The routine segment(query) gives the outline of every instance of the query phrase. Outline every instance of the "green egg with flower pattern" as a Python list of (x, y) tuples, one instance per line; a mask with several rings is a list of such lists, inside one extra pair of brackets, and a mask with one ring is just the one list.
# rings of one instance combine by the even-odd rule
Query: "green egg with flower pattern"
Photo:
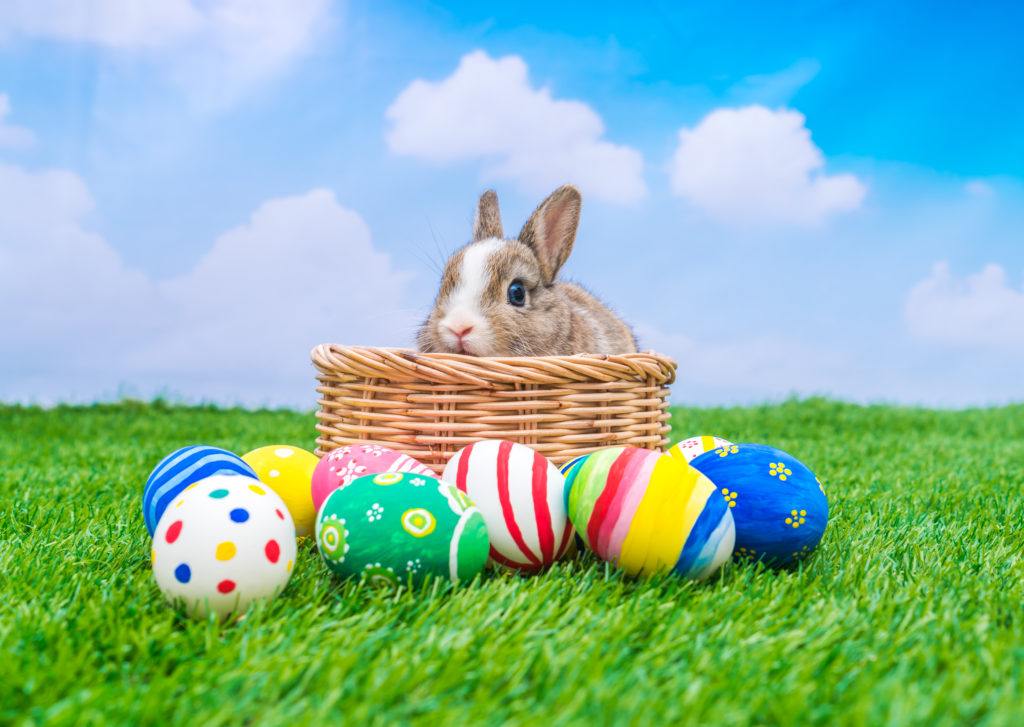
[(319, 510), (316, 523), (316, 543), (323, 560), (332, 572), (343, 578), (362, 578), (381, 585), (419, 585), (429, 578), (441, 578), (456, 584), (470, 580), (481, 571), (487, 562), (490, 546), (484, 521), (479, 511), (467, 495), (448, 483), (431, 476), (413, 473), (386, 472), (358, 478), (331, 493)]

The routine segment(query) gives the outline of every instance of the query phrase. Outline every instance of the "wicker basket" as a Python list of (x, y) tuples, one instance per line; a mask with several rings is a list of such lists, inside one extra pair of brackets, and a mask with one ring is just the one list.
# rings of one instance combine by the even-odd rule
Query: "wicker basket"
[(669, 385), (675, 380), (675, 361), (654, 353), (536, 357), (486, 358), (452, 354), (421, 354), (410, 350), (344, 346), (323, 344), (312, 350), (311, 357), (319, 373), (318, 456), (354, 442), (379, 444), (403, 452), (440, 472), (456, 450), (481, 439), (506, 439), (527, 444), (560, 465), (574, 457), (608, 446), (625, 445), (661, 450), (667, 443)]

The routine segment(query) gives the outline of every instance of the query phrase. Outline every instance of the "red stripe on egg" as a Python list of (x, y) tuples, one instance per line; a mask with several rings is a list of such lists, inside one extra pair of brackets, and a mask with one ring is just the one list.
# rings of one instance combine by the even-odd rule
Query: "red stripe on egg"
[(551, 518), (547, 500), (547, 477), (548, 461), (539, 452), (534, 452), (532, 468), (532, 492), (534, 511), (542, 558), (544, 563), (551, 563), (554, 559), (554, 534), (552, 529)]
[(456, 478), (456, 485), (458, 489), (465, 493), (467, 492), (467, 479), (470, 456), (473, 448), (472, 444), (462, 450), (458, 456), (458, 460)]
[[(613, 533), (622, 517), (627, 514), (623, 512), (632, 489), (637, 486), (638, 480), (643, 479), (642, 486), (646, 487), (650, 472), (647, 478), (638, 477), (650, 457), (657, 458), (661, 454), (641, 449), (630, 449), (623, 453), (629, 457), (621, 473), (621, 478), (615, 493), (614, 498), (610, 501), (606, 517), (600, 528), (598, 539), (598, 547), (605, 557), (611, 557), (619, 555), (612, 552)], [(631, 510), (627, 516), (631, 521), (635, 513)]]
[(596, 501), (587, 525), (587, 538), (591, 547), (598, 556), (603, 558), (606, 556), (599, 537), (611, 506), (623, 479), (623, 475), (631, 459), (630, 455), (632, 450), (626, 448), (615, 460), (609, 469), (604, 488)]
[(490, 556), (492, 560), (501, 565), (515, 570), (529, 572), (539, 570), (539, 566), (531, 563), (521, 563), (505, 557), (492, 546), (490, 548)]
[(506, 527), (514, 542), (525, 557), (538, 568), (542, 564), (535, 554), (527, 547), (516, 519), (511, 500), (509, 486), (509, 463), (513, 442), (503, 441), (499, 445), (496, 470), (498, 495)]
[(567, 518), (564, 531), (561, 537), (556, 559), (562, 557), (565, 553), (572, 539), (573, 529), (572, 523)]

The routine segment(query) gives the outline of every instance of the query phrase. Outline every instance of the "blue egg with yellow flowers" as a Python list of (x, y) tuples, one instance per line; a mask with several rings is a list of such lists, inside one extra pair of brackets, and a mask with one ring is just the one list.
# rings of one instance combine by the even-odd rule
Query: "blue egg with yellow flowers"
[(724, 445), (693, 459), (690, 464), (704, 474), (716, 487), (727, 502), (733, 516), (736, 531), (735, 550), (736, 557), (760, 560), (772, 565), (787, 565), (810, 554), (818, 545), (825, 531), (828, 519), (828, 502), (822, 485), (811, 470), (790, 454), (766, 445), (745, 443)]

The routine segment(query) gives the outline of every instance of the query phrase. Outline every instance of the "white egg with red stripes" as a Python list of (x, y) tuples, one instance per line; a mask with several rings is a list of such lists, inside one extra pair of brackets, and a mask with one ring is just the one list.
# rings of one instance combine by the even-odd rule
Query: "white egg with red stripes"
[(544, 569), (564, 556), (572, 540), (573, 529), (566, 513), (563, 476), (555, 465), (526, 445), (500, 440), (483, 440), (460, 450), (450, 459), (443, 473), (443, 480), (455, 485), (475, 502), (485, 521), (491, 545), (490, 554), (492, 563), (524, 572), (534, 572)]

